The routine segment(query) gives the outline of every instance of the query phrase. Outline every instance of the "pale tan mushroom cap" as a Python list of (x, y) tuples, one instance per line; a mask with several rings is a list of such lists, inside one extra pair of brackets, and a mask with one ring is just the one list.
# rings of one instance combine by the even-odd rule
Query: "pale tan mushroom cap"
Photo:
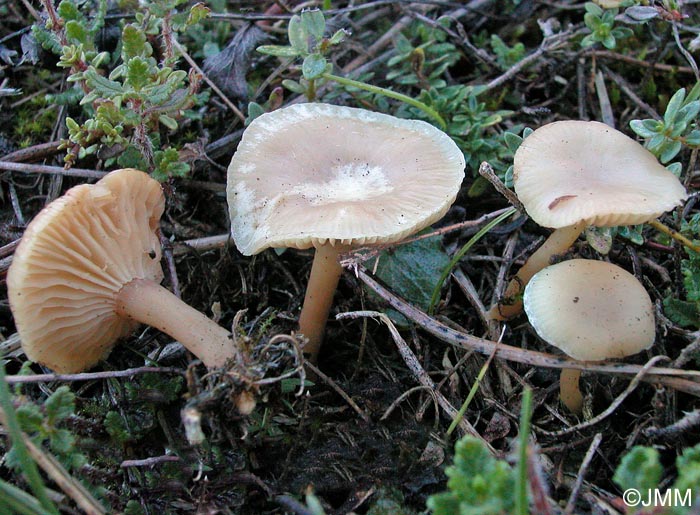
[(526, 137), (514, 156), (514, 188), (530, 217), (540, 225), (553, 228), (567, 227), (584, 220), (588, 225), (605, 226), (626, 225), (644, 223), (675, 207), (687, 198), (687, 193), (678, 179), (657, 161), (655, 157), (641, 145), (622, 133), (600, 122), (572, 121), (559, 121), (542, 126)]
[(308, 248), (328, 242), (357, 245), (398, 240), (429, 225), (443, 216), (455, 199), (464, 176), (465, 161), (462, 152), (447, 135), (425, 122), (401, 119), (360, 109), (321, 104), (297, 104), (258, 117), (247, 128), (229, 167), (227, 192), (234, 240), (239, 250), (248, 256), (270, 247)]
[(122, 286), (137, 277), (161, 282), (163, 275), (160, 264), (161, 248), (156, 230), (164, 208), (164, 198), (160, 184), (144, 173), (134, 169), (123, 169), (112, 172), (93, 185), (81, 185), (73, 188), (44, 208), (28, 226), (18, 247), (7, 275), (9, 300), (24, 351), (31, 360), (41, 363), (60, 373), (78, 372), (95, 364), (110, 351), (115, 340), (130, 333), (138, 323), (115, 314), (115, 296)]
[(655, 340), (655, 326), (653, 306), (648, 294), (639, 281), (631, 274), (618, 266), (602, 261), (575, 259), (549, 266), (534, 275), (525, 289), (523, 303), (530, 322), (540, 337), (575, 359), (592, 361), (629, 356), (649, 348)]

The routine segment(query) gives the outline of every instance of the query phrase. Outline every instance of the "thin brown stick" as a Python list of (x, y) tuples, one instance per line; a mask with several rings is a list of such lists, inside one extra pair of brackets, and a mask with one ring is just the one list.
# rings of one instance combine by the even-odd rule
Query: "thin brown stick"
[(306, 360), (305, 365), (313, 374), (324, 382), (339, 394), (356, 412), (365, 422), (369, 422), (369, 417), (345, 391), (341, 388), (329, 377), (323, 373), (316, 367), (308, 361)]
[(170, 462), (174, 462), (181, 461), (180, 457), (172, 455), (163, 455), (154, 457), (137, 460), (125, 460), (120, 464), (120, 468), (139, 467), (148, 467), (162, 463)]
[(6, 377), (7, 384), (18, 384), (48, 382), (56, 381), (61, 382), (70, 382), (96, 380), (112, 378), (124, 378), (147, 373), (164, 373), (184, 375), (184, 370), (172, 367), (151, 367), (146, 366), (134, 368), (114, 371), (92, 372), (69, 374), (45, 374), (23, 375), (11, 375)]
[(520, 201), (515, 193), (506, 187), (504, 183), (498, 177), (489, 163), (485, 161), (480, 164), (478, 171), (481, 176), (485, 179), (514, 207), (522, 214), (527, 213), (523, 205)]
[(586, 454), (579, 468), (574, 485), (572, 488), (566, 507), (564, 511), (564, 515), (571, 515), (575, 507), (575, 504), (587, 470), (590, 463), (602, 440), (602, 433), (597, 433), (592, 441)]
[(60, 141), (53, 141), (44, 143), (21, 149), (10, 153), (0, 157), (0, 161), (17, 162), (22, 162), (40, 160), (58, 154), (59, 150)]
[[(418, 359), (401, 336), (389, 317), (383, 313), (375, 311), (355, 311), (357, 312), (340, 313), (335, 317), (339, 319), (367, 317), (377, 318), (386, 325), (404, 361), (416, 379), (423, 385), (431, 389), (440, 405), (447, 414), (449, 418), (453, 420), (457, 418), (458, 414), (458, 410), (452, 406), (448, 400), (436, 389), (435, 384), (421, 365)], [(485, 441), (472, 425), (462, 416), (458, 423), (459, 426), (465, 434), (469, 434), (479, 439), (494, 453), (496, 452), (491, 445)]]
[(646, 369), (637, 365), (621, 363), (596, 363), (579, 361), (546, 353), (523, 349), (477, 337), (457, 331), (439, 322), (392, 293), (367, 274), (364, 269), (357, 269), (357, 276), (392, 307), (437, 338), (447, 343), (489, 356), (498, 345), (498, 357), (504, 359), (529, 365), (555, 369), (572, 368), (594, 372), (621, 375), (635, 375), (645, 369), (645, 374), (639, 379), (651, 383), (660, 383), (681, 391), (700, 397), (700, 382), (687, 379), (691, 377), (700, 380), (700, 371), (653, 367)]
[(186, 51), (184, 47), (182, 47), (176, 39), (172, 38), (173, 45), (180, 53), (183, 57), (194, 70), (201, 75), (203, 79), (239, 119), (244, 124), (246, 117), (216, 85), (209, 78)]
[(593, 50), (587, 53), (588, 55), (621, 61), (638, 66), (653, 69), (662, 72), (675, 72), (693, 74), (692, 68), (683, 66), (676, 66), (646, 61), (629, 56), (606, 50)]

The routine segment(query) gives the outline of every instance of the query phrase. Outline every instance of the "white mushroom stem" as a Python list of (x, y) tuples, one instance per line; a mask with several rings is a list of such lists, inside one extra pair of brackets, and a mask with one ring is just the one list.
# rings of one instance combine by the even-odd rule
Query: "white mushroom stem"
[(220, 326), (200, 312), (185, 303), (169, 291), (155, 282), (147, 279), (134, 279), (122, 287), (117, 296), (117, 314), (151, 326), (169, 335), (181, 343), (209, 368), (224, 366), (229, 359), (236, 357), (237, 353), (232, 340), (230, 332)]
[(573, 413), (578, 415), (582, 413), (583, 403), (583, 398), (579, 386), (579, 382), (581, 374), (581, 370), (575, 369), (562, 369), (560, 377), (560, 397), (563, 404)]
[(316, 248), (315, 254), (303, 305), (299, 320), (299, 331), (309, 340), (303, 350), (312, 362), (316, 361), (324, 335), (326, 323), (335, 292), (342, 272), (342, 268), (338, 261), (339, 253), (347, 249), (341, 246), (326, 244)]
[(550, 265), (550, 260), (553, 256), (563, 253), (572, 246), (586, 226), (585, 222), (557, 229), (545, 241), (530, 257), (508, 284), (500, 302), (491, 308), (489, 315), (491, 319), (500, 320), (507, 320), (521, 313), (523, 308), (521, 294), (526, 285), (535, 273)]

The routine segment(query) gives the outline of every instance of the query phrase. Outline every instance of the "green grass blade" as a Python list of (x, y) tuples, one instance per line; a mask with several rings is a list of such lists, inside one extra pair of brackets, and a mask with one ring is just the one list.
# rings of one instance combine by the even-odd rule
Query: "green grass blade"
[(516, 494), (515, 499), (516, 511), (516, 515), (528, 515), (528, 485), (527, 456), (528, 444), (532, 411), (532, 390), (529, 388), (525, 388), (522, 395), (522, 401), (520, 421), (520, 430), (518, 448), (518, 457), (516, 483)]
[(58, 510), (48, 496), (43, 482), (35, 462), (29, 455), (23, 439), (23, 434), (17, 418), (12, 404), (10, 391), (5, 380), (5, 376), (4, 361), (0, 365), (0, 405), (5, 416), (5, 424), (17, 454), (18, 459), (21, 464), (22, 470), (36, 498), (47, 513), (59, 515)]
[(421, 110), (436, 121), (437, 121), (441, 129), (445, 130), (447, 126), (446, 122), (439, 113), (424, 103), (406, 95), (394, 91), (389, 89), (380, 87), (328, 73), (321, 75), (325, 78), (346, 86), (355, 87), (372, 93), (381, 95), (398, 100), (415, 107)]
[(0, 513), (6, 514), (15, 513), (21, 515), (50, 515), (51, 513), (43, 508), (37, 499), (21, 489), (0, 479)]
[(461, 259), (471, 248), (475, 244), (487, 233), (494, 227), (517, 211), (515, 208), (511, 208), (494, 219), (487, 224), (474, 235), (453, 257), (450, 263), (444, 270), (433, 291), (431, 298), (428, 314), (432, 315), (439, 299), (441, 289), (445, 281), (454, 268)]

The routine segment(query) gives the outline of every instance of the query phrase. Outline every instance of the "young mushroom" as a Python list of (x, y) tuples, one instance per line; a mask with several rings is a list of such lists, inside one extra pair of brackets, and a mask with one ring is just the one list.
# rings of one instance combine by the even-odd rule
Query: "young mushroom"
[(159, 285), (163, 275), (160, 263), (161, 248), (157, 232), (159, 220), (164, 210), (164, 198), (160, 184), (141, 171), (123, 168), (110, 173), (95, 184), (76, 186), (44, 208), (29, 224), (15, 253), (7, 278), (10, 305), (25, 353), (31, 359), (61, 373), (74, 373), (90, 368), (109, 353), (116, 340), (131, 333), (139, 323), (148, 324), (172, 336), (210, 367), (222, 366), (236, 355), (230, 333)]
[[(629, 356), (651, 347), (655, 338), (655, 323), (653, 305), (647, 292), (635, 276), (618, 266), (606, 262), (582, 259), (574, 259), (549, 266), (535, 274), (526, 286), (523, 297), (524, 307), (531, 325), (542, 339), (561, 350), (574, 359), (585, 361), (596, 361)], [(580, 370), (564, 369), (561, 374), (560, 391), (562, 401), (573, 413), (581, 413), (583, 400), (579, 387)]]
[(246, 130), (228, 169), (227, 193), (231, 217), (231, 231), (238, 249), (245, 255), (252, 255), (270, 247), (316, 248), (315, 255), (299, 321), (300, 332), (309, 340), (304, 350), (314, 361), (318, 355), (333, 297), (342, 269), (338, 261), (338, 254), (356, 246), (396, 242), (426, 227), (443, 216), (455, 199), (463, 179), (465, 162), (462, 152), (447, 135), (425, 122), (398, 118), (361, 109), (321, 104), (297, 104), (257, 117)]
[(622, 133), (602, 123), (591, 121), (558, 121), (538, 128), (524, 140), (514, 156), (514, 189), (530, 217), (539, 225), (555, 229), (548, 239), (527, 261), (508, 285), (501, 301), (491, 309), (491, 318), (503, 320), (513, 317), (522, 311), (522, 302), (518, 299), (523, 288), (534, 274), (549, 264), (550, 257), (568, 250), (588, 224), (603, 227), (644, 223), (681, 204), (688, 196), (677, 177), (660, 164), (654, 156), (640, 144)]

